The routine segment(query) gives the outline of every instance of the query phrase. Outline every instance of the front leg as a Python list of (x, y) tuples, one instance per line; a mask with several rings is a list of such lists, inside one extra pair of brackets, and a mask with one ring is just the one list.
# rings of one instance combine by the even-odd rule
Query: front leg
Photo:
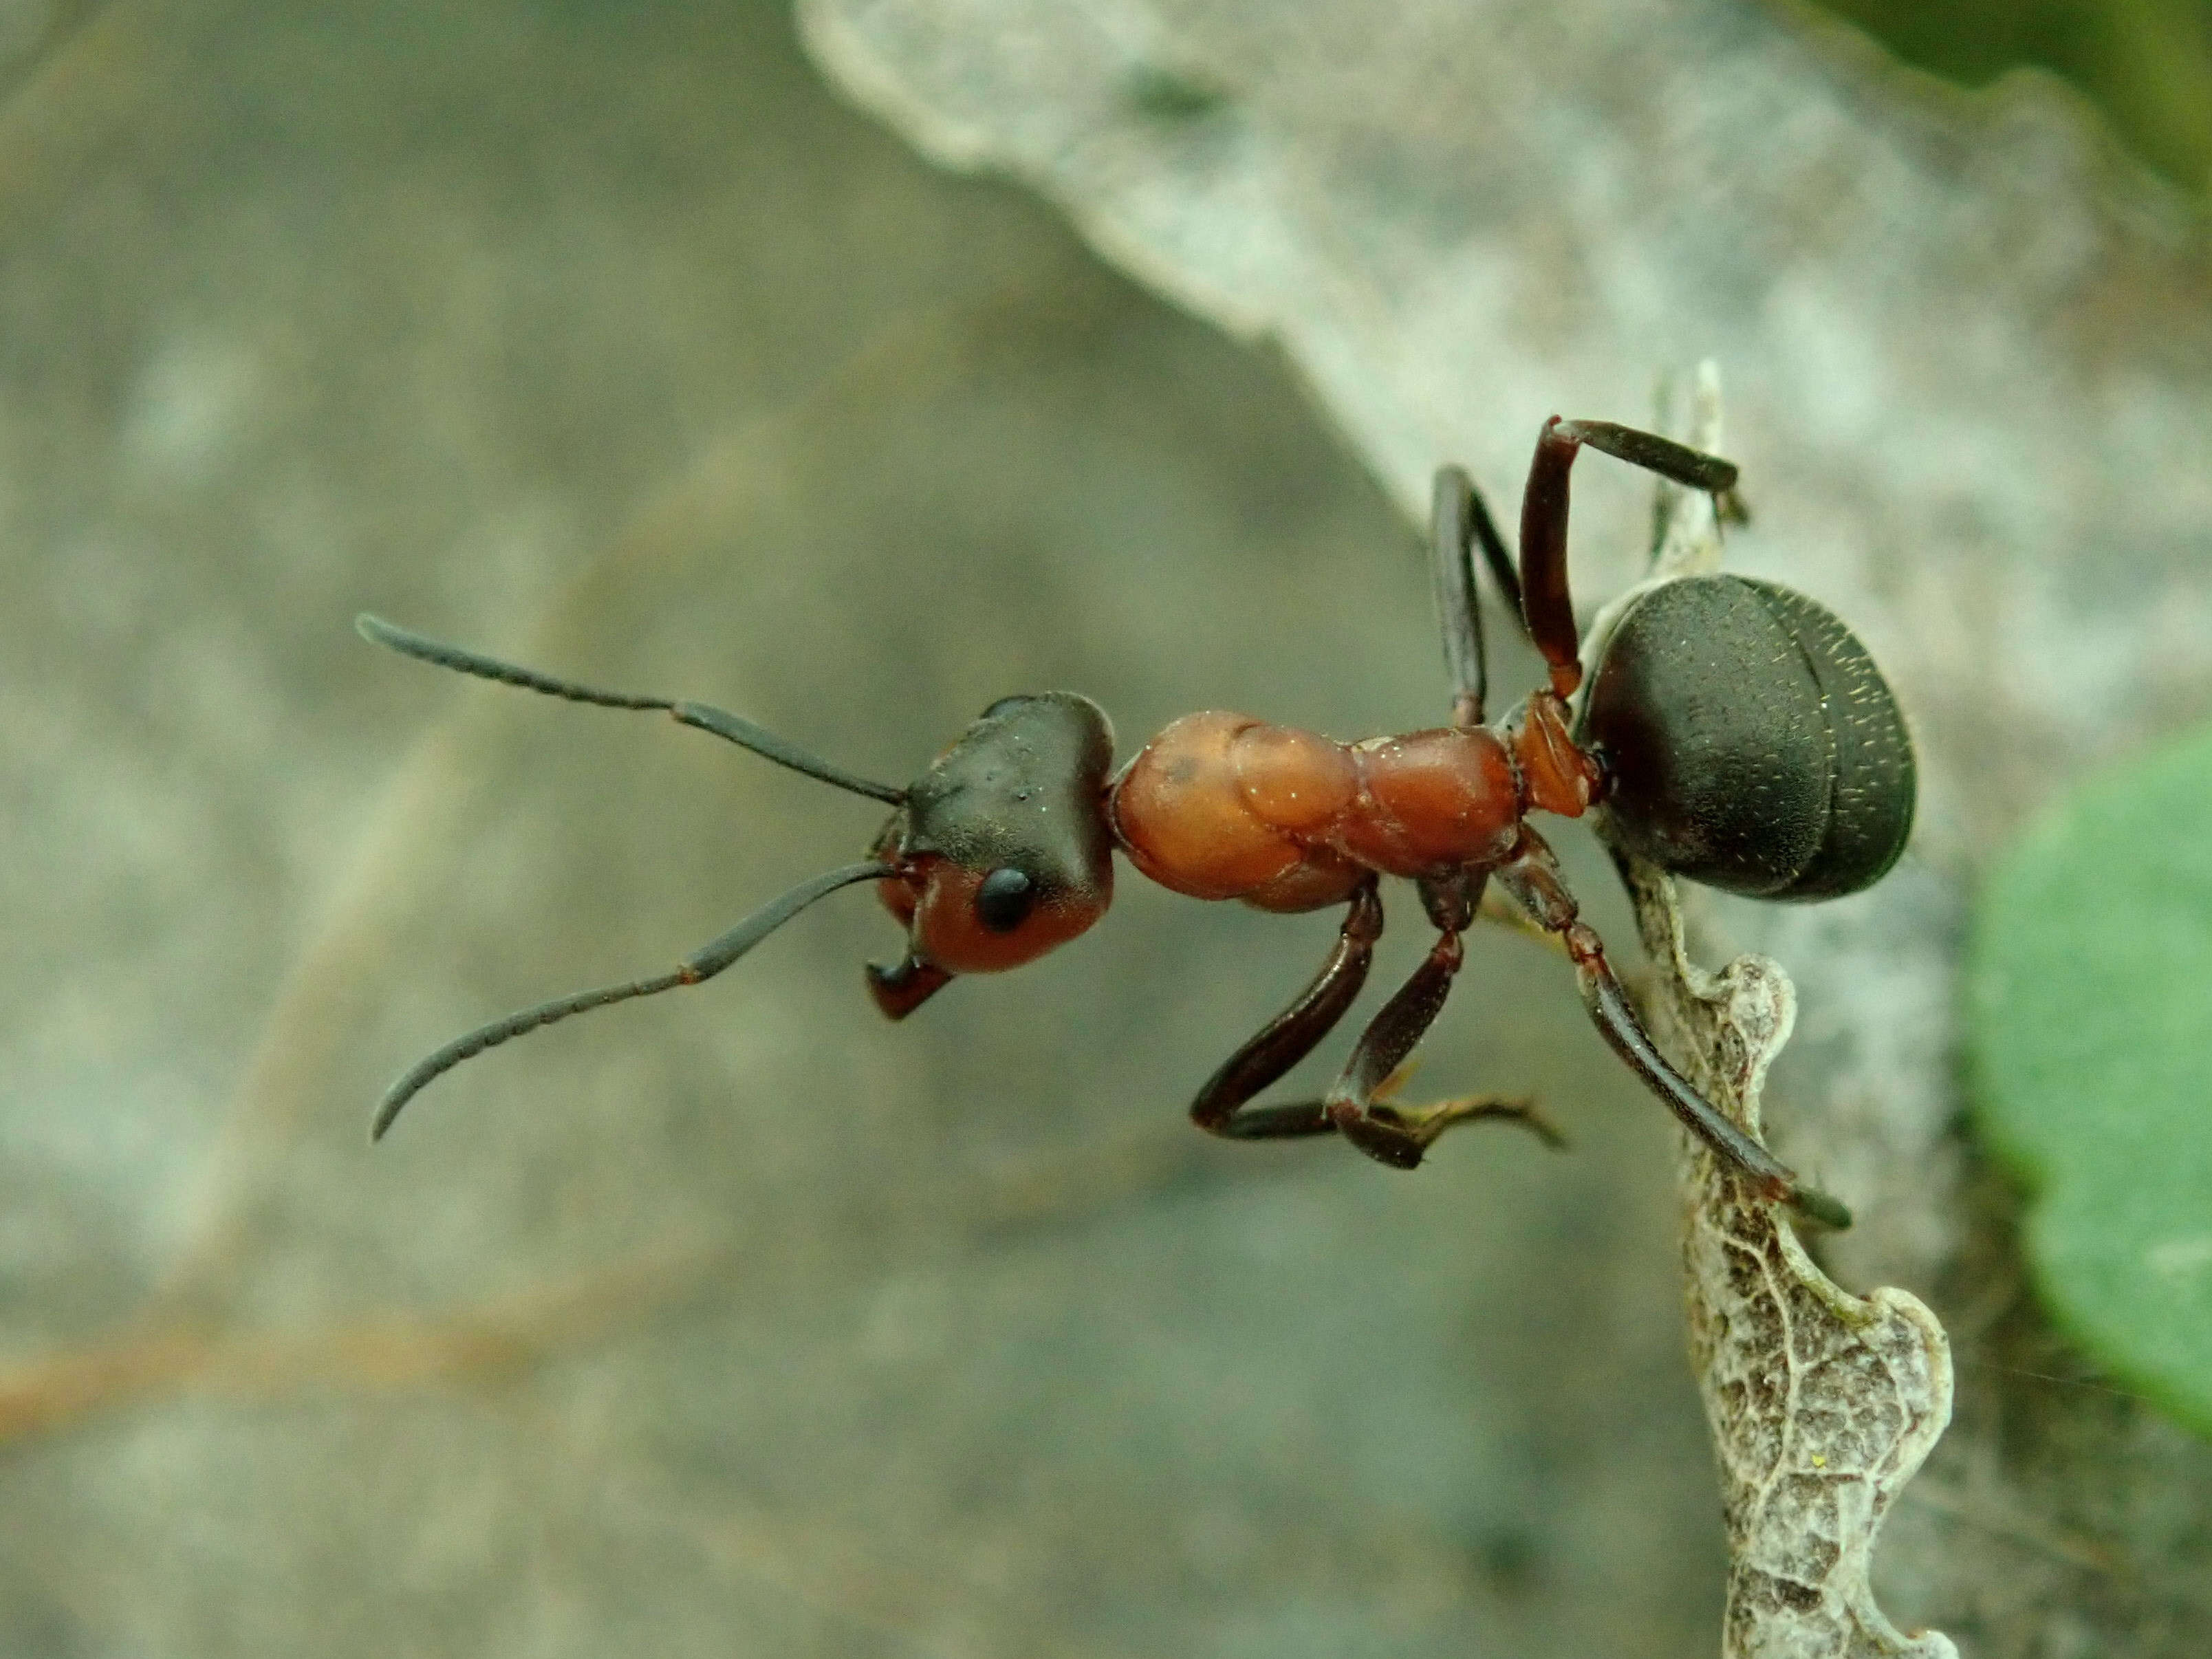
[(1284, 1138), (1328, 1133), (1334, 1127), (1320, 1101), (1254, 1107), (1246, 1103), (1306, 1056), (1338, 1023), (1364, 986), (1384, 920), (1375, 880), (1371, 876), (1353, 893), (1335, 945), (1313, 981), (1287, 1008), (1237, 1049), (1204, 1085), (1190, 1108), (1192, 1121), (1210, 1133), (1232, 1139)]

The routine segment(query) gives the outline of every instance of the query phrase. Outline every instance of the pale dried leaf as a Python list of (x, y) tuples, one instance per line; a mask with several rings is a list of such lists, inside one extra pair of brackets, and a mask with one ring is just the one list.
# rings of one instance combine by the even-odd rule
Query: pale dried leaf
[[(1890, 1655), (1952, 1659), (1956, 1648), (1938, 1632), (1905, 1638), (1875, 1603), (1870, 1577), (1879, 1527), (1904, 1485), (1916, 1474), (1951, 1419), (1952, 1382), (1948, 1340), (1933, 1314), (1911, 1293), (1886, 1286), (1861, 1299), (1843, 1291), (1811, 1260), (1780, 1210), (1749, 1196), (1708, 1149), (1685, 1135), (1685, 1257), (1690, 1346), (1715, 1443), (1731, 1554), (1722, 1651), (1729, 1659), (1868, 1659)], [(1662, 968), (1645, 1001), (1662, 1048), (1730, 1119), (1758, 1137), (1765, 1079), (1796, 1024), (1796, 994), (1784, 969), (1765, 956), (1740, 956), (1713, 974), (1690, 959), (1678, 884), (1655, 866), (1621, 858), (1646, 953)], [(1711, 498), (1666, 487), (1661, 490), (1651, 580), (1663, 581), (1719, 568), (1723, 542)], [(1712, 453), (1725, 450), (1717, 368), (1701, 365), (1686, 441)], [(1602, 617), (1584, 645), (1585, 659), (1596, 660)]]

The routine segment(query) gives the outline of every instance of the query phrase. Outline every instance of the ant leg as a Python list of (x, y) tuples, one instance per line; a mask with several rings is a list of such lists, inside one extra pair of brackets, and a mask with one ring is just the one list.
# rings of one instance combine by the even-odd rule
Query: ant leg
[(1506, 548), (1480, 489), (1469, 485), (1472, 526), (1488, 568), (1516, 623), (1522, 623), (1525, 637), (1525, 624), (1522, 617), (1522, 589), (1515, 562)]
[(1447, 666), (1454, 687), (1453, 724), (1467, 729), (1484, 724), (1487, 686), (1485, 643), (1470, 554), (1472, 544), (1480, 540), (1491, 568), (1516, 616), (1520, 604), (1517, 578), (1482, 498), (1466, 471), (1455, 465), (1438, 468), (1433, 482), (1431, 529), (1432, 577)]
[(1281, 1138), (1330, 1133), (1334, 1127), (1320, 1101), (1252, 1107), (1246, 1103), (1303, 1059), (1337, 1024), (1364, 985), (1385, 921), (1374, 879), (1370, 878), (1354, 891), (1336, 943), (1314, 980), (1298, 998), (1228, 1059), (1202, 1088), (1190, 1108), (1191, 1121), (1209, 1133), (1231, 1139)]
[(1723, 1115), (1673, 1067), (1651, 1041), (1610, 966), (1599, 936), (1582, 921), (1551, 848), (1524, 825), (1522, 845), (1515, 857), (1495, 872), (1502, 885), (1549, 932), (1559, 935), (1573, 963), (1586, 1008), (1608, 1043), (1692, 1133), (1742, 1175), (1763, 1200), (1788, 1204), (1810, 1218), (1838, 1228), (1849, 1226), (1850, 1212), (1837, 1199), (1802, 1184), (1796, 1174)]
[(1521, 534), (1521, 580), (1524, 624), (1549, 667), (1553, 690), (1561, 699), (1571, 696), (1581, 683), (1582, 669), (1566, 570), (1570, 471), (1583, 444), (1684, 485), (1720, 496), (1732, 489), (1738, 475), (1734, 464), (1650, 433), (1604, 422), (1565, 422), (1554, 416), (1545, 423), (1539, 438), (1523, 495)]
[(1453, 724), (1469, 728), (1484, 724), (1487, 684), (1485, 650), (1479, 601), (1469, 555), (1474, 532), (1473, 515), (1479, 501), (1468, 473), (1455, 465), (1439, 467), (1433, 479), (1431, 529), (1432, 579), (1448, 671), (1454, 686)]
[(1366, 1027), (1343, 1072), (1322, 1103), (1328, 1121), (1364, 1153), (1393, 1168), (1417, 1168), (1429, 1146), (1451, 1125), (1491, 1115), (1519, 1120), (1551, 1145), (1563, 1144), (1528, 1102), (1484, 1096), (1464, 1097), (1421, 1108), (1400, 1108), (1390, 1102), (1406, 1060), (1440, 1012), (1464, 958), (1462, 935), (1475, 915), (1484, 876), (1420, 883), (1425, 906), (1440, 933), (1426, 958)]

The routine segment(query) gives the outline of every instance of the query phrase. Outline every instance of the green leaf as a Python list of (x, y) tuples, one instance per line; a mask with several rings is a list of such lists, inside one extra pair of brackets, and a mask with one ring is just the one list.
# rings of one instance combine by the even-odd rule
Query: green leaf
[(1979, 1121), (1991, 1146), (2021, 1175), (2033, 1193), (2027, 1247), (2051, 1312), (2087, 1350), (2201, 1433), (2212, 1434), (2212, 728), (2205, 728), (2090, 782), (2037, 822), (2005, 858), (1983, 894), (1969, 955), (1969, 1045)]

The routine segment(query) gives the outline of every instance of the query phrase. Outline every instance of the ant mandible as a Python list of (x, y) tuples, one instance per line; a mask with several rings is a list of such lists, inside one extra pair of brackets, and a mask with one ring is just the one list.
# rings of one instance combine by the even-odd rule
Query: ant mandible
[[(1895, 863), (1911, 825), (1916, 782), (1911, 747), (1894, 700), (1863, 645), (1832, 614), (1792, 590), (1733, 575), (1691, 576), (1654, 587), (1629, 606), (1607, 640), (1577, 726), (1567, 703), (1584, 681), (1565, 568), (1570, 471), (1585, 445), (1725, 502), (1738, 475), (1731, 463), (1633, 428), (1553, 418), (1542, 428), (1523, 494), (1518, 576), (1477, 490), (1456, 466), (1436, 475), (1432, 567), (1454, 692), (1451, 725), (1352, 744), (1214, 709), (1175, 720), (1114, 775), (1112, 726), (1095, 702), (1067, 691), (996, 701), (909, 787), (895, 788), (844, 771), (739, 716), (701, 703), (594, 690), (452, 647), (363, 615), (364, 636), (427, 662), (576, 702), (667, 714), (797, 771), (895, 809), (866, 858), (799, 884), (663, 974), (560, 998), (480, 1027), (429, 1054), (392, 1085), (374, 1115), (373, 1139), (428, 1082), (481, 1051), (574, 1013), (712, 979), (797, 913), (836, 889), (869, 880), (908, 934), (903, 958), (866, 971), (878, 1008), (901, 1020), (958, 975), (1005, 971), (1085, 932), (1109, 907), (1116, 847), (1146, 877), (1180, 893), (1284, 913), (1345, 905), (1339, 938), (1309, 988), (1215, 1072), (1189, 1108), (1200, 1128), (1238, 1140), (1338, 1133), (1385, 1165), (1411, 1170), (1445, 1127), (1498, 1109), (1469, 1100), (1410, 1109), (1388, 1101), (1390, 1081), (1438, 1014), (1463, 958), (1462, 939), (1492, 878), (1571, 959), (1585, 1007), (1604, 1037), (1653, 1092), (1758, 1194), (1835, 1226), (1850, 1216), (1728, 1119), (1665, 1059), (1649, 1037), (1528, 813), (1577, 817), (1603, 805), (1617, 843), (1679, 875), (1760, 897), (1811, 900), (1862, 890)], [(1379, 878), (1413, 880), (1437, 936), (1425, 959), (1367, 1024), (1338, 1081), (1317, 1101), (1252, 1103), (1338, 1024), (1364, 985), (1383, 924)], [(1470, 552), (1476, 544), (1547, 665), (1549, 684), (1486, 725), (1486, 666)]]

